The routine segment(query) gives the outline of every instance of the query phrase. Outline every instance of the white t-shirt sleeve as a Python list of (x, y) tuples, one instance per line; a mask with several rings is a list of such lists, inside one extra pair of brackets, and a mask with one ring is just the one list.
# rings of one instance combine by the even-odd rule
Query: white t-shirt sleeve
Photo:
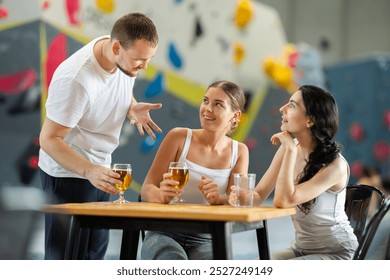
[(50, 84), (48, 98), (46, 102), (46, 113), (48, 118), (57, 123), (67, 127), (75, 127), (86, 111), (89, 105), (89, 101), (87, 93), (81, 85), (73, 80), (67, 79), (60, 79)]

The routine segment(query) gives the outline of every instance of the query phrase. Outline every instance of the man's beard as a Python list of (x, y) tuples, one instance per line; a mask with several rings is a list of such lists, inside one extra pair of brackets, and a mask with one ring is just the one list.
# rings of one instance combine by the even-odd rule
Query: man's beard
[(134, 77), (137, 76), (124, 69), (117, 63), (116, 64), (117, 68), (123, 73), (128, 76), (130, 77)]

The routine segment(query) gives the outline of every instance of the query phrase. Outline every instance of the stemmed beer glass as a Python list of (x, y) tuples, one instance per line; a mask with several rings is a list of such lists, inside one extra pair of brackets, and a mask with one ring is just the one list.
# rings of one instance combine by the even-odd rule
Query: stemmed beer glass
[(113, 202), (121, 204), (130, 202), (126, 200), (124, 196), (124, 192), (128, 189), (132, 181), (132, 169), (131, 164), (124, 164), (116, 163), (115, 165), (114, 163), (112, 170), (120, 175), (119, 181), (120, 179), (122, 182), (122, 184), (115, 184), (116, 189), (120, 190), (119, 191), (119, 197), (118, 199)]
[[(170, 179), (174, 180), (179, 182), (179, 184), (174, 186), (175, 188), (179, 190), (183, 189), (187, 182), (189, 178), (189, 172), (186, 163), (182, 162), (171, 162), (169, 166), (169, 173), (171, 173), (171, 175)], [(184, 202), (186, 201), (181, 198), (181, 194), (179, 194), (173, 198), (170, 202), (170, 204), (175, 204)]]

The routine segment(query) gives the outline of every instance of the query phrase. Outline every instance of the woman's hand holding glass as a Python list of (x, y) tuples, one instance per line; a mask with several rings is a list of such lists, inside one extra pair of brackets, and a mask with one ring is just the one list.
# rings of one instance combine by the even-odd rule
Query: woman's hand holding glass
[(171, 175), (171, 179), (177, 181), (175, 182), (179, 182), (173, 187), (177, 190), (177, 194), (170, 202), (170, 204), (176, 204), (185, 202), (185, 200), (181, 198), (182, 189), (183, 189), (188, 181), (189, 177), (189, 171), (186, 163), (184, 162), (170, 162), (169, 167), (169, 172)]
[(232, 206), (236, 206), (238, 202), (238, 196), (236, 190), (236, 188), (233, 184), (230, 189), (231, 189), (231, 191), (228, 198), (228, 203)]
[(182, 192), (182, 190), (181, 189), (177, 189), (175, 186), (179, 184), (179, 182), (175, 180), (171, 179), (173, 174), (169, 173), (164, 173), (163, 176), (163, 181), (160, 182), (160, 188), (161, 200), (166, 204), (170, 203), (172, 199)]
[[(239, 200), (239, 196), (238, 192), (237, 191), (237, 187), (234, 185), (233, 184), (230, 188), (230, 193), (228, 197), (228, 203), (232, 206), (237, 207)], [(255, 190), (253, 193), (253, 205), (257, 205), (261, 202), (258, 201), (262, 201), (259, 195)], [(244, 195), (244, 196), (248, 194), (242, 193), (240, 195)]]

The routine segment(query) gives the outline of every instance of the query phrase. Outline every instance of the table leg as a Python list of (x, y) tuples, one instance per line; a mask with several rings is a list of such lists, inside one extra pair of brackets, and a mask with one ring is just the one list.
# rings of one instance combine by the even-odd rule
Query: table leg
[(68, 239), (67, 237), (66, 246), (66, 250), (64, 258), (67, 260), (77, 259), (78, 253), (79, 238), (80, 232), (80, 223), (78, 219), (74, 216), (72, 216), (70, 221)]
[(230, 223), (222, 222), (218, 222), (212, 221), (214, 222), (210, 222), (213, 250), (213, 258), (216, 260), (225, 260), (232, 259), (232, 245), (231, 238), (232, 226)]
[(87, 228), (80, 228), (79, 233), (78, 241), (77, 252), (76, 258), (79, 260), (85, 260), (87, 256), (88, 247), (89, 243), (89, 239), (91, 230)]
[(136, 260), (137, 257), (139, 240), (140, 232), (139, 230), (123, 230), (122, 237), (121, 247), (120, 258), (122, 260)]
[(267, 222), (265, 219), (263, 222), (263, 227), (261, 228), (256, 229), (256, 233), (258, 246), (259, 258), (262, 260), (270, 260), (269, 245), (267, 231)]

